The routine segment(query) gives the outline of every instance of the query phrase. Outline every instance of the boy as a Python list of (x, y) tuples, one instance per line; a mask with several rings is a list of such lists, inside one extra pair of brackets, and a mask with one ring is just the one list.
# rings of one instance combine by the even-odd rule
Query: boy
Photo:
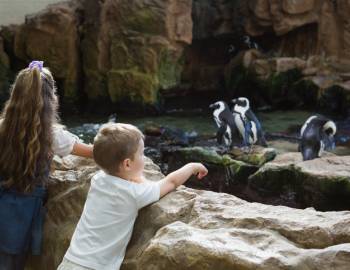
[(85, 269), (110, 270), (118, 270), (122, 263), (127, 245), (131, 237), (134, 223), (139, 209), (156, 201), (182, 184), (192, 175), (196, 174), (199, 179), (203, 178), (209, 171), (200, 163), (190, 163), (171, 173), (159, 182), (151, 182), (144, 179), (142, 174), (144, 167), (144, 148), (143, 135), (139, 129), (132, 125), (117, 123), (110, 123), (101, 127), (94, 140), (93, 154), (95, 161), (101, 169), (91, 180), (91, 186), (85, 204), (83, 212), (73, 235), (70, 245), (58, 270), (81, 270)]

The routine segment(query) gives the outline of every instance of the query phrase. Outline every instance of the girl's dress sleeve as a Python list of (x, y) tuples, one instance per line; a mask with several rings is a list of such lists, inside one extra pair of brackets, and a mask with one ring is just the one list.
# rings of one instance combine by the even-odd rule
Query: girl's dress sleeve
[(74, 144), (81, 141), (78, 136), (75, 135), (66, 130), (62, 129), (64, 128), (56, 125), (53, 129), (53, 150), (54, 154), (61, 156), (61, 157), (69, 155), (72, 152)]

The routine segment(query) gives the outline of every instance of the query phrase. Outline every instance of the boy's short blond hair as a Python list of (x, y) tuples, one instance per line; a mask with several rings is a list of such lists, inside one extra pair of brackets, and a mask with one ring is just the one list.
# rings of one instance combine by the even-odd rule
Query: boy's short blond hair
[(105, 171), (110, 174), (112, 174), (118, 171), (121, 164), (125, 159), (129, 159), (133, 160), (134, 156), (137, 151), (140, 141), (144, 139), (144, 136), (140, 130), (136, 127), (130, 124), (116, 123), (109, 123), (103, 125), (100, 129), (94, 140), (93, 154), (95, 162)]

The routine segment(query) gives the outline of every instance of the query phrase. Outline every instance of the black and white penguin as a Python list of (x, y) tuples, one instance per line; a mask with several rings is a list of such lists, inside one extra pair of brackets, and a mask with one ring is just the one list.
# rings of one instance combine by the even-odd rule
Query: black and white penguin
[(234, 117), (226, 103), (222, 101), (218, 101), (210, 105), (209, 108), (214, 110), (213, 113), (213, 117), (216, 124), (218, 128), (216, 136), (217, 137), (217, 141), (219, 144), (223, 144), (223, 143), (228, 147), (232, 148), (235, 142), (235, 138), (237, 138), (238, 132), (237, 128), (235, 124)]
[(267, 146), (267, 145), (261, 125), (259, 121), (255, 115), (250, 108), (250, 104), (248, 99), (244, 97), (240, 97), (232, 100), (233, 107), (232, 110), (235, 119), (235, 123), (239, 131), (241, 136), (243, 139), (243, 143), (245, 146), (254, 144), (258, 144), (263, 146)]
[(246, 36), (243, 36), (243, 40), (245, 44), (246, 44), (249, 49), (254, 49), (259, 50), (259, 47), (257, 43), (251, 40), (251, 39), (248, 35), (244, 35)]
[(335, 148), (335, 143), (334, 136), (336, 132), (336, 127), (335, 123), (331, 120), (323, 116), (319, 115), (315, 115), (308, 118), (302, 127), (300, 132), (301, 142), (300, 140), (299, 150), (302, 154), (304, 160), (311, 160), (320, 157), (324, 150), (330, 150)]
[(111, 114), (108, 118), (108, 123), (116, 123), (117, 118), (117, 114), (115, 113)]

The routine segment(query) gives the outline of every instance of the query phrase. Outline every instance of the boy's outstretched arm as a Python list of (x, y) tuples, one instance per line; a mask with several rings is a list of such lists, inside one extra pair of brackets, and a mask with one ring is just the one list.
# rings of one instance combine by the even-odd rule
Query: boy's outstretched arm
[(80, 142), (76, 142), (73, 147), (71, 154), (83, 157), (89, 158), (93, 158), (93, 145), (82, 143)]
[(160, 186), (160, 197), (162, 197), (187, 181), (191, 176), (192, 175), (197, 175), (197, 178), (200, 179), (207, 175), (208, 171), (205, 166), (200, 163), (188, 163), (179, 169), (169, 174), (162, 180), (160, 181), (162, 182)]

